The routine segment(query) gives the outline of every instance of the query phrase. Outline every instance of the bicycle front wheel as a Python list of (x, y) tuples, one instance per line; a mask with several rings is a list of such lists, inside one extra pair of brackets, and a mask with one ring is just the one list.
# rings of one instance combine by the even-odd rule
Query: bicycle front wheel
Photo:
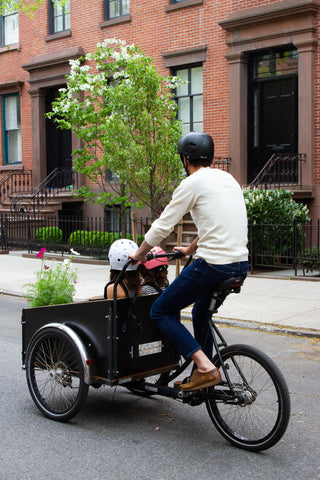
[(43, 414), (51, 419), (59, 421), (66, 421), (72, 418), (79, 412), (87, 397), (88, 387), (84, 380), (84, 369), (79, 351), (73, 340), (66, 333), (53, 328), (48, 328), (43, 331), (40, 331), (31, 342), (26, 355), (26, 371), (27, 381), (30, 393), (36, 405)]
[[(288, 424), (290, 415), (290, 400), (288, 388), (285, 379), (276, 365), (267, 355), (253, 347), (245, 345), (230, 345), (221, 351), (222, 358), (227, 370), (234, 392), (231, 400), (231, 392), (225, 379), (221, 385), (208, 389), (212, 393), (221, 390), (222, 395), (213, 395), (206, 400), (207, 409), (213, 423), (219, 432), (230, 442), (240, 448), (252, 451), (259, 451), (267, 449), (276, 444), (284, 434)], [(224, 376), (218, 356), (212, 360), (220, 370), (222, 376)]]

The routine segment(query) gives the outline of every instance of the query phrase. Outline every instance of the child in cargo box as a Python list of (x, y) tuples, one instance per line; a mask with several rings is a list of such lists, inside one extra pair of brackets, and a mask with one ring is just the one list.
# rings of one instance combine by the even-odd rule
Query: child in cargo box
[[(119, 239), (112, 244), (109, 251), (109, 260), (111, 269), (110, 272), (110, 282), (105, 286), (104, 297), (107, 299), (113, 299), (114, 284), (120, 272), (129, 259), (129, 254), (136, 250), (139, 247), (132, 240), (126, 239)], [(129, 264), (123, 278), (117, 286), (117, 298), (134, 297), (142, 294), (141, 283), (139, 271), (139, 263)]]

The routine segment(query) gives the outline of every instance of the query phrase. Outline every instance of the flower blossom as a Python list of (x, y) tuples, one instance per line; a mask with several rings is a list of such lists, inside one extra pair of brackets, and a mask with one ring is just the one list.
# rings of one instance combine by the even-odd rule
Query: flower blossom
[(41, 258), (41, 260), (46, 252), (46, 247), (43, 247), (36, 255), (37, 258)]

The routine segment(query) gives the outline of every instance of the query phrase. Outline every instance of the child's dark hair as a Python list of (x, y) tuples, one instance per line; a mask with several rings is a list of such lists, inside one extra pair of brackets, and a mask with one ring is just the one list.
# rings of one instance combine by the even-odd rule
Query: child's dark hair
[(142, 285), (154, 285), (160, 288), (166, 288), (170, 285), (167, 277), (167, 266), (165, 265), (150, 269), (147, 269), (142, 263), (139, 268), (142, 278)]
[[(141, 285), (141, 281), (139, 272), (139, 268), (135, 270), (127, 271), (126, 272), (122, 280), (125, 284), (129, 292), (134, 291), (138, 292), (139, 288)], [(119, 275), (119, 271), (111, 269), (110, 272), (110, 282), (115, 282)]]

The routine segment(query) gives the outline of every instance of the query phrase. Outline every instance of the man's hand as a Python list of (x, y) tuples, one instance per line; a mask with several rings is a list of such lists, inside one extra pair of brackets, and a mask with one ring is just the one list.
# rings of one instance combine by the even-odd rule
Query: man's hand
[(180, 247), (182, 246), (177, 247), (177, 246), (172, 249), (175, 250), (179, 251), (186, 256), (194, 255), (197, 249), (197, 245), (199, 237), (197, 236), (192, 242), (189, 246), (185, 247)]
[(147, 260), (146, 255), (153, 247), (150, 245), (144, 240), (138, 250), (137, 250), (133, 253), (129, 255), (129, 259), (130, 257), (134, 262), (138, 262), (145, 263)]

